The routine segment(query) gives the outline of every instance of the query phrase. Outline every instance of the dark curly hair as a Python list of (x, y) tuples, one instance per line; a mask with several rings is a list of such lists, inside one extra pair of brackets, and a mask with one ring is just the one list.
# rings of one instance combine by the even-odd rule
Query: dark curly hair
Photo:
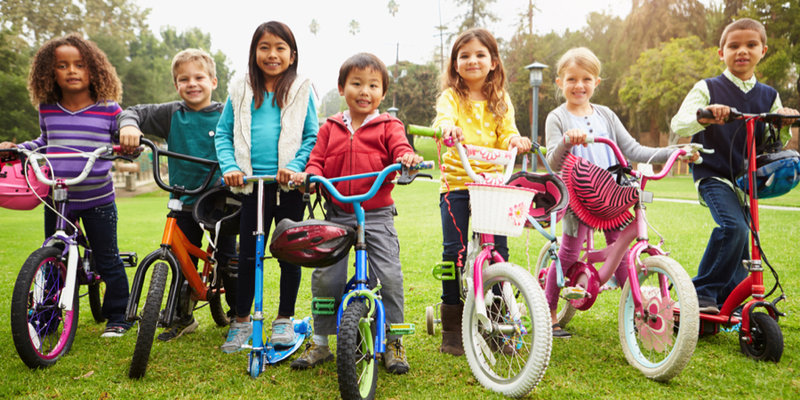
[(56, 81), (55, 74), (55, 49), (61, 46), (71, 46), (77, 48), (88, 68), (90, 82), (89, 87), (91, 97), (95, 101), (106, 100), (121, 101), (122, 91), (122, 84), (116, 73), (115, 69), (108, 60), (104, 52), (94, 43), (85, 39), (76, 32), (68, 35), (47, 41), (37, 52), (32, 61), (28, 79), (28, 88), (32, 104), (36, 107), (40, 104), (54, 104), (62, 99), (62, 92)]

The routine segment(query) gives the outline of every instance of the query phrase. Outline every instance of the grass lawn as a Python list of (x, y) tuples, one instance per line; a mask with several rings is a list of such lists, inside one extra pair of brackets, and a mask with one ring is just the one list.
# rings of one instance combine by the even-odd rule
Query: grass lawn
[[(0, 398), (69, 399), (232, 398), (325, 399), (338, 398), (335, 362), (307, 371), (292, 371), (287, 363), (269, 367), (256, 381), (246, 374), (246, 352), (224, 355), (219, 349), (227, 329), (215, 326), (206, 308), (195, 312), (201, 325), (196, 332), (169, 343), (155, 342), (146, 376), (137, 382), (127, 379), (127, 369), (136, 338), (133, 332), (120, 339), (100, 339), (103, 325), (92, 322), (87, 299), (82, 297), (79, 329), (71, 352), (50, 369), (33, 371), (24, 366), (16, 354), (10, 334), (9, 309), (12, 288), (19, 268), (29, 253), (41, 243), (42, 208), (29, 212), (0, 210), (0, 349), (2, 353)], [(800, 211), (763, 209), (761, 215), (763, 249), (778, 272), (789, 299), (779, 305), (789, 316), (780, 320), (785, 343), (783, 358), (779, 364), (750, 361), (739, 352), (737, 333), (724, 333), (700, 339), (690, 364), (668, 384), (647, 380), (624, 360), (617, 334), (618, 291), (604, 293), (591, 310), (577, 315), (568, 327), (574, 338), (555, 341), (549, 367), (542, 381), (529, 398), (563, 399), (586, 398), (757, 398), (800, 399), (800, 323), (797, 319), (800, 275)], [(406, 376), (393, 376), (380, 369), (377, 399), (502, 398), (478, 385), (464, 359), (438, 353), (440, 338), (425, 334), (424, 308), (438, 302), (441, 284), (430, 276), (430, 266), (441, 257), (441, 231), (438, 210), (438, 184), (419, 180), (409, 187), (398, 187), (393, 191), (399, 212), (396, 223), (400, 238), (405, 284), (407, 320), (417, 324), (417, 333), (404, 339), (412, 371)], [(693, 276), (713, 225), (707, 210), (698, 205), (657, 201), (649, 206), (649, 221), (666, 240), (664, 247)], [(120, 250), (138, 252), (140, 258), (158, 247), (166, 211), (166, 197), (160, 194), (118, 199)], [(532, 231), (509, 241), (512, 261), (525, 267), (534, 262), (544, 240)], [(674, 178), (650, 187), (658, 197), (696, 198), (690, 179)], [(275, 260), (265, 262), (265, 310), (268, 320), (276, 314), (278, 270)], [(305, 269), (297, 305), (297, 317), (310, 316), (310, 270)], [(800, 206), (800, 191), (796, 191), (774, 204)], [(766, 272), (768, 289), (775, 280)]]

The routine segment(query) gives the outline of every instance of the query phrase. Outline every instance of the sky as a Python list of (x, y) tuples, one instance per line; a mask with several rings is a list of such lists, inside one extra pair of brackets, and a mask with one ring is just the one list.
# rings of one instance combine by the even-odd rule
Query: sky
[[(453, 0), (394, 0), (400, 7), (394, 18), (389, 14), (387, 6), (389, 0), (213, 0), (172, 1), (156, 0), (132, 0), (142, 8), (152, 9), (147, 22), (154, 32), (158, 33), (162, 27), (170, 26), (181, 32), (195, 26), (210, 34), (213, 51), (221, 50), (231, 62), (231, 66), (238, 74), (246, 70), (250, 40), (256, 27), (263, 22), (275, 20), (285, 23), (292, 29), (298, 44), (298, 72), (312, 80), (319, 96), (336, 89), (339, 65), (350, 56), (360, 52), (372, 52), (388, 65), (393, 65), (398, 55), (400, 60), (422, 64), (438, 58), (439, 38), (438, 25), (453, 26), (445, 34), (454, 34), (461, 16), (467, 9), (456, 7)], [(585, 25), (587, 15), (594, 11), (602, 11), (619, 16), (628, 15), (632, 1), (610, 0), (535, 0), (538, 10), (533, 14), (536, 33), (562, 32), (566, 30), (579, 30)], [(528, 0), (496, 0), (492, 5), (493, 11), (501, 20), (486, 27), (498, 38), (510, 39), (519, 23), (520, 15), (527, 11)], [(360, 31), (354, 36), (349, 33), (349, 21), (356, 19), (360, 25)], [(315, 36), (309, 28), (313, 19), (317, 21), (319, 29)], [(445, 47), (445, 56), (451, 48)]]

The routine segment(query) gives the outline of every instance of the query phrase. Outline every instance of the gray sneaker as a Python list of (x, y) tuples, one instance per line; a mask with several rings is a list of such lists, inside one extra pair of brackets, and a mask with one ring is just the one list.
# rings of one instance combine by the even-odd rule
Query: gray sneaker
[(283, 318), (272, 321), (272, 335), (269, 342), (274, 346), (290, 347), (296, 343), (297, 337), (294, 330), (294, 327), (290, 319)]
[(293, 369), (306, 369), (328, 361), (332, 361), (334, 357), (330, 350), (329, 346), (324, 346), (318, 345), (311, 340), (306, 346), (306, 348), (302, 355), (291, 363), (290, 366)]
[(232, 353), (243, 349), (243, 347), (250, 340), (252, 333), (252, 321), (244, 322), (237, 322), (234, 320), (230, 325), (227, 337), (225, 343), (219, 348), (225, 353)]
[(394, 341), (387, 344), (386, 347), (385, 353), (383, 353), (383, 359), (385, 368), (391, 373), (396, 374), (406, 374), (409, 370), (409, 366), (403, 346), (399, 338)]

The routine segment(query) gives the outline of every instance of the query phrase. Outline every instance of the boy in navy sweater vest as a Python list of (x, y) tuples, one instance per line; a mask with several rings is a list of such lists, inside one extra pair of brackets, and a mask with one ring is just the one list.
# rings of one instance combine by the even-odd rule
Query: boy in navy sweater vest
[[(744, 171), (746, 129), (743, 121), (726, 122), (731, 108), (748, 113), (774, 112), (785, 114), (798, 114), (796, 110), (783, 107), (776, 90), (757, 81), (754, 74), (756, 66), (766, 53), (766, 32), (763, 24), (751, 19), (744, 18), (727, 25), (721, 36), (718, 53), (727, 68), (721, 75), (700, 81), (691, 89), (671, 123), (672, 131), (681, 136), (692, 136), (692, 143), (700, 143), (706, 148), (716, 150), (713, 154), (704, 155), (703, 163), (692, 167), (692, 174), (702, 203), (708, 207), (714, 220), (719, 225), (713, 230), (693, 281), (696, 288), (701, 313), (718, 313), (721, 305), (737, 284), (748, 275), (742, 263), (749, 255), (748, 247), (749, 227), (740, 206), (743, 195), (732, 182)], [(696, 120), (696, 111), (701, 107), (713, 112), (714, 119)], [(756, 126), (756, 137), (763, 137), (764, 124), (759, 122)], [(786, 143), (791, 134), (787, 129), (784, 133)]]

